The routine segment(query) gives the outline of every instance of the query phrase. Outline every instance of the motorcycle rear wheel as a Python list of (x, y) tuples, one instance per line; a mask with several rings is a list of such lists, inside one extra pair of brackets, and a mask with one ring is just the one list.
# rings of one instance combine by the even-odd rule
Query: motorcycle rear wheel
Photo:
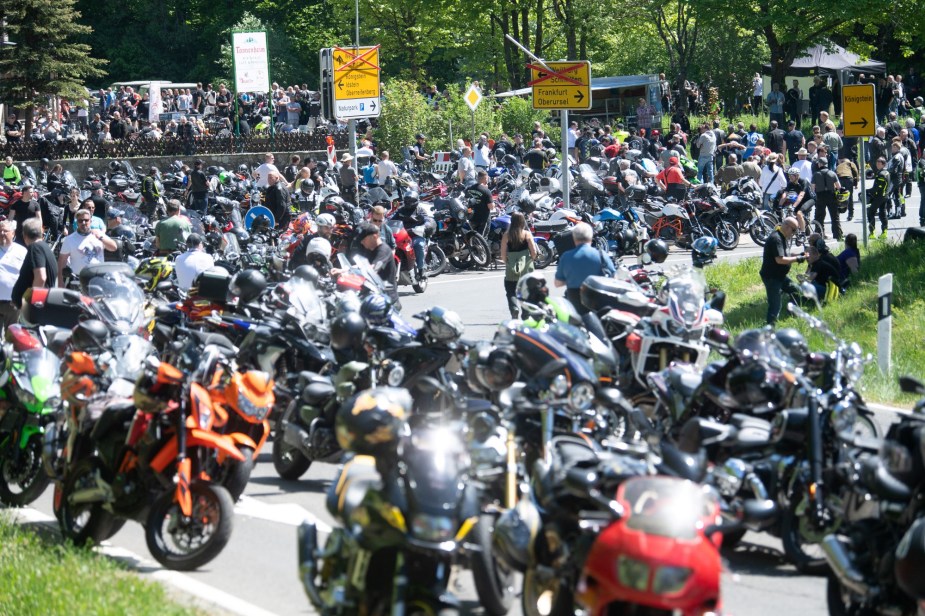
[(56, 485), (53, 503), (54, 512), (59, 522), (62, 536), (79, 548), (91, 544), (98, 544), (114, 535), (124, 524), (124, 520), (116, 517), (104, 509), (100, 503), (82, 503), (73, 505), (68, 503), (68, 496), (78, 490), (96, 485), (95, 475), (103, 470), (102, 464), (97, 458), (88, 458), (79, 461), (67, 474), (61, 484)]
[[(286, 443), (283, 425), (283, 421), (287, 419), (291, 420), (292, 414), (288, 409), (277, 422), (276, 435), (272, 448), (272, 457), (274, 468), (281, 479), (293, 481), (299, 479), (311, 466), (313, 460), (306, 456), (297, 448)], [(295, 405), (294, 400), (289, 407)]]
[(859, 607), (851, 600), (846, 591), (834, 575), (829, 575), (826, 590), (826, 600), (829, 616), (847, 616), (858, 613)]
[(549, 266), (555, 259), (555, 252), (546, 241), (536, 241), (537, 257), (534, 264), (537, 269), (543, 269)]
[(761, 212), (753, 225), (749, 229), (749, 234), (752, 240), (759, 246), (764, 246), (767, 240), (770, 235), (778, 225), (779, 221), (775, 215), (769, 212)]
[(18, 452), (19, 461), (14, 463), (13, 457), (17, 452), (12, 451), (11, 447), (18, 447), (18, 443), (13, 443), (0, 460), (0, 503), (14, 507), (23, 507), (38, 499), (48, 486), (50, 480), (43, 466), (42, 457), (43, 438), (41, 434), (35, 433), (29, 439), (25, 448)]
[(146, 543), (151, 554), (165, 568), (177, 571), (187, 571), (194, 570), (211, 561), (223, 550), (230, 538), (233, 526), (234, 503), (228, 491), (223, 487), (206, 482), (197, 481), (190, 484), (193, 508), (191, 517), (185, 519), (175, 498), (175, 490), (164, 491), (155, 501), (150, 510), (145, 530)]

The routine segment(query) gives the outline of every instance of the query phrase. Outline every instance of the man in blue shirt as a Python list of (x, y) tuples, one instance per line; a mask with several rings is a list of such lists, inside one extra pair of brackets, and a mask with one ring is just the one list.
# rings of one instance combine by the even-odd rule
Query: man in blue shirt
[(573, 303), (581, 315), (589, 311), (580, 303), (580, 288), (582, 284), (589, 276), (598, 275), (611, 275), (615, 274), (615, 268), (610, 256), (591, 246), (593, 235), (593, 228), (586, 223), (579, 223), (572, 230), (572, 234), (576, 247), (566, 252), (560, 256), (555, 277), (555, 287), (566, 287), (566, 298)]

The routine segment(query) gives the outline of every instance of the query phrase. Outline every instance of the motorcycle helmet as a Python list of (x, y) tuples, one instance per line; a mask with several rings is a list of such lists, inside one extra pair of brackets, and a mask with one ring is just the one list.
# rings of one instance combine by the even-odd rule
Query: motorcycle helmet
[(400, 439), (407, 427), (406, 421), (412, 410), (412, 398), (406, 389), (388, 387), (379, 387), (354, 395), (339, 408), (335, 420), (336, 439), (342, 449), (361, 455), (382, 456), (394, 453)]
[(322, 204), (322, 211), (327, 212), (340, 212), (344, 208), (345, 204), (344, 200), (339, 195), (331, 195), (326, 197)]
[(715, 258), (718, 243), (716, 239), (712, 237), (701, 237), (693, 242), (692, 249), (692, 258), (693, 266), (697, 268), (702, 268), (706, 265), (713, 262)]
[(208, 167), (207, 166), (206, 173), (208, 176), (215, 176), (219, 174), (220, 172), (219, 168), (213, 165)]
[(555, 159), (557, 154), (555, 149), (551, 148), (548, 148), (545, 150), (545, 154), (547, 161), (551, 161)]
[(135, 276), (143, 282), (143, 288), (149, 292), (153, 292), (159, 283), (167, 279), (172, 273), (174, 268), (172, 262), (165, 258), (161, 257), (151, 257), (141, 261), (135, 270)]
[(323, 256), (327, 259), (329, 259), (331, 255), (332, 249), (330, 242), (326, 239), (321, 237), (315, 237), (309, 241), (306, 251), (306, 255), (315, 254)]
[(798, 364), (803, 363), (809, 353), (809, 349), (805, 337), (797, 330), (793, 328), (786, 328), (775, 331), (775, 337), (777, 341), (788, 353), (793, 360)]
[(732, 346), (739, 352), (748, 351), (760, 357), (763, 353), (765, 344), (764, 339), (764, 330), (760, 329), (749, 329), (739, 334), (735, 339)]
[(319, 215), (316, 220), (316, 225), (319, 227), (326, 227), (333, 228), (336, 224), (336, 220), (333, 215), (324, 213)]
[(72, 329), (71, 342), (75, 350), (93, 354), (97, 354), (108, 348), (110, 339), (110, 331), (102, 321), (95, 319), (91, 319), (81, 322)]
[(525, 572), (529, 559), (529, 553), (541, 525), (540, 515), (535, 505), (527, 498), (521, 498), (514, 508), (506, 511), (500, 516), (495, 524), (492, 537), (492, 551), (510, 568), (520, 572)]
[(466, 373), (468, 384), (477, 391), (483, 393), (496, 392), (508, 388), (516, 381), (519, 372), (517, 368), (516, 357), (511, 349), (503, 347), (499, 348), (487, 342), (482, 342), (470, 349), (466, 365)]
[(292, 221), (291, 226), (293, 233), (297, 235), (302, 235), (309, 232), (311, 228), (311, 218), (308, 213), (301, 214)]
[(367, 324), (363, 317), (357, 312), (353, 311), (347, 311), (338, 316), (331, 322), (330, 331), (330, 335), (331, 347), (335, 350), (346, 350), (358, 347), (362, 345), (365, 338)]
[(301, 265), (294, 270), (292, 274), (292, 278), (297, 278), (313, 284), (317, 283), (319, 276), (318, 271), (314, 268), (308, 265)]
[(215, 217), (211, 215), (206, 215), (201, 219), (201, 223), (204, 231), (207, 233), (218, 230), (218, 225), (217, 221)]
[(654, 239), (647, 241), (644, 247), (645, 252), (651, 257), (653, 263), (659, 264), (664, 263), (668, 256), (669, 252), (669, 247), (665, 241), (661, 239)]
[(315, 187), (314, 182), (310, 179), (307, 178), (302, 180), (300, 184), (300, 191), (305, 194), (310, 194), (314, 191)]
[(342, 294), (335, 304), (335, 315), (341, 315), (350, 312), (359, 312), (363, 304), (355, 292), (350, 291)]
[(113, 160), (108, 164), (109, 170), (113, 173), (122, 173), (123, 171), (122, 167), (119, 162)]
[(549, 295), (549, 291), (545, 277), (540, 272), (533, 272), (522, 277), (518, 282), (516, 288), (516, 297), (520, 300), (531, 304), (540, 305), (544, 304)]
[(269, 217), (265, 215), (261, 214), (254, 219), (251, 226), (251, 233), (259, 233), (268, 231), (271, 227), (271, 223)]
[(219, 173), (218, 177), (221, 184), (229, 184), (231, 179), (231, 175), (227, 172), (223, 171)]
[(364, 317), (369, 324), (379, 326), (388, 324), (391, 311), (391, 303), (384, 295), (374, 294), (366, 297), (362, 302), (360, 310), (360, 314)]
[(911, 525), (896, 548), (895, 556), (894, 573), (898, 585), (907, 595), (916, 600), (925, 600), (925, 519), (920, 518)]
[(232, 278), (229, 289), (230, 293), (238, 297), (242, 303), (248, 303), (254, 301), (264, 292), (267, 287), (267, 282), (265, 277), (259, 270), (253, 269), (247, 269), (239, 272)]
[(790, 167), (787, 171), (788, 178), (790, 176), (795, 176), (799, 177), (800, 175), (800, 170), (796, 167)]
[(249, 173), (248, 168), (246, 164), (242, 164), (237, 167), (237, 173), (244, 175), (248, 175)]
[(459, 339), (462, 335), (464, 331), (464, 325), (461, 318), (456, 312), (448, 310), (438, 306), (436, 306), (426, 311), (425, 330), (432, 339), (440, 343), (448, 343)]
[(403, 203), (404, 207), (408, 208), (415, 207), (419, 204), (419, 194), (415, 191), (410, 191), (404, 195), (403, 199)]

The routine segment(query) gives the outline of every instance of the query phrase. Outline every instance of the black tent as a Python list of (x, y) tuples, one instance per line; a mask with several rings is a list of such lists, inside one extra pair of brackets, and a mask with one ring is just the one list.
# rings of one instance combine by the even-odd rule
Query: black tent
[[(833, 74), (841, 70), (846, 70), (857, 73), (885, 74), (886, 70), (885, 63), (874, 60), (861, 61), (859, 56), (837, 45), (830, 43), (826, 45), (820, 44), (806, 51), (803, 56), (795, 60), (786, 72), (786, 76), (812, 76), (822, 74)], [(763, 66), (765, 74), (771, 74), (772, 70), (770, 63)]]

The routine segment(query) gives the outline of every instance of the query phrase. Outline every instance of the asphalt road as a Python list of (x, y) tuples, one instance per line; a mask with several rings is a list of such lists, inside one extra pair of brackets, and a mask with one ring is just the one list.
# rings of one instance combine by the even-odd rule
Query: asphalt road
[[(318, 463), (298, 482), (284, 482), (275, 475), (268, 449), (260, 455), (253, 477), (236, 509), (235, 528), (230, 543), (215, 560), (195, 573), (177, 574), (161, 570), (148, 555), (142, 530), (139, 524), (129, 523), (112, 539), (106, 552), (135, 566), (142, 573), (204, 598), (206, 609), (214, 613), (261, 614), (312, 614), (296, 575), (296, 525), (307, 517), (317, 520), (322, 531), (336, 525), (324, 508), (324, 495), (335, 473), (335, 466)], [(727, 571), (722, 578), (726, 614), (756, 616), (787, 614), (813, 616), (826, 614), (824, 579), (801, 576), (784, 561), (779, 540), (749, 532), (741, 546), (725, 553)], [(498, 323), (507, 316), (503, 285), (503, 270), (446, 274), (433, 279), (425, 295), (402, 294), (403, 313), (410, 316), (434, 304), (458, 311), (467, 325), (467, 338), (490, 337)], [(49, 524), (52, 517), (50, 489), (31, 509), (19, 514), (25, 519), (37, 524)], [(473, 613), (479, 613), (470, 576), (466, 572), (460, 577), (458, 591)], [(761, 254), (746, 236), (737, 250), (721, 254), (721, 258), (737, 259)], [(917, 189), (905, 221), (917, 222), (918, 200)], [(905, 227), (892, 221), (891, 239), (900, 239)], [(689, 261), (689, 253), (678, 251), (670, 256), (671, 261)], [(860, 232), (859, 218), (847, 225), (846, 232)], [(546, 268), (545, 273), (551, 278), (555, 269)]]

